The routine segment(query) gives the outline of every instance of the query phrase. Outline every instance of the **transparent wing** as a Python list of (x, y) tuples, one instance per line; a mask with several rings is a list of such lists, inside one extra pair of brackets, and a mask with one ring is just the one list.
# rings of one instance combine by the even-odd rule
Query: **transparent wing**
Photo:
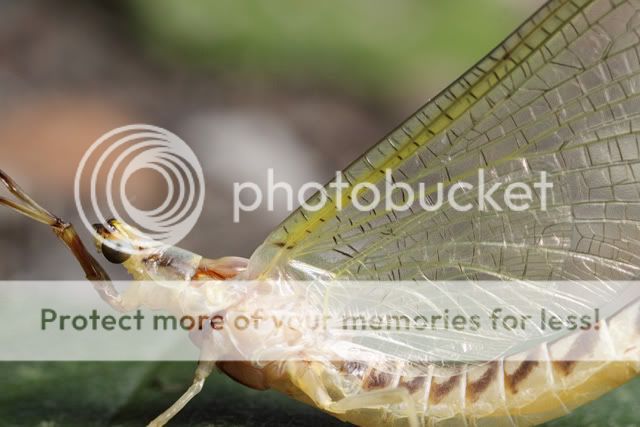
[[(640, 23), (639, 2), (607, 0), (551, 1), (474, 67), (346, 169), (343, 174), (349, 185), (338, 199), (327, 186), (328, 203), (318, 211), (299, 209), (278, 227), (252, 257), (250, 268), (252, 276), (294, 279), (325, 277), (353, 280), (570, 279), (631, 279), (637, 277), (640, 266), (640, 155), (638, 138), (640, 127), (640, 65), (638, 57)], [(366, 182), (374, 184), (385, 198), (385, 170), (390, 169), (392, 182), (403, 182), (435, 204), (438, 182), (444, 182), (444, 193), (460, 180), (480, 186), (479, 169), (483, 169), (486, 188), (499, 184), (492, 199), (503, 200), (509, 182), (537, 183), (543, 171), (552, 185), (543, 210), (542, 190), (534, 187), (530, 209), (479, 209), (479, 197), (473, 189), (458, 198), (458, 204), (472, 203), (472, 209), (462, 212), (446, 202), (434, 212), (414, 207), (403, 212), (381, 209), (357, 210), (349, 194), (356, 185)], [(370, 201), (371, 192), (363, 189), (356, 198), (363, 204)], [(395, 191), (392, 199), (400, 202), (407, 193)], [(321, 200), (318, 193), (310, 202)]]

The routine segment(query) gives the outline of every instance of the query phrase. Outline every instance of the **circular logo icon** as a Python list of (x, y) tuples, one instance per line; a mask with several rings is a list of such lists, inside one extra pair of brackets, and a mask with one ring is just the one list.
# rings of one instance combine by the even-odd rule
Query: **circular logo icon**
[[(205, 183), (202, 168), (195, 154), (183, 140), (168, 130), (147, 124), (133, 124), (114, 129), (103, 135), (91, 145), (81, 160), (74, 180), (74, 197), (83, 224), (95, 235), (92, 222), (106, 223), (109, 218), (113, 218), (139, 231), (139, 236), (145, 243), (139, 246), (146, 248), (162, 245), (174, 245), (184, 238), (196, 224), (203, 208)], [(157, 173), (166, 183), (166, 196), (158, 206), (148, 209), (137, 208), (126, 194), (127, 184), (136, 179), (135, 174), (142, 171)], [(83, 204), (81, 195), (90, 195), (90, 204)]]

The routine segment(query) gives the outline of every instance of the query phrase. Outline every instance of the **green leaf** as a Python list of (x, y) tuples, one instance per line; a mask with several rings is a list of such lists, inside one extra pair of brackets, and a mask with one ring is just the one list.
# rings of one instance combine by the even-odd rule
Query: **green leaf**
[[(178, 398), (191, 382), (195, 364), (183, 362), (150, 363), (86, 362), (30, 363), (0, 363), (1, 390), (0, 401), (0, 419), (4, 425), (53, 427), (58, 426), (140, 426), (150, 421)], [(280, 425), (295, 426), (316, 425), (331, 426), (346, 425), (338, 420), (318, 410), (273, 391), (260, 392), (242, 386), (222, 375), (214, 375), (210, 377), (201, 393), (172, 421), (171, 426), (273, 426)], [(634, 426), (640, 419), (640, 408), (637, 404), (640, 393), (640, 379), (636, 379), (566, 417), (546, 424), (550, 427), (577, 426)]]

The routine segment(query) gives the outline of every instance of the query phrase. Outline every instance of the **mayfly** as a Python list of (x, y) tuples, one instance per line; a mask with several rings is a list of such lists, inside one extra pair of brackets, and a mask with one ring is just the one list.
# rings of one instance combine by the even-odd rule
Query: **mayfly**
[[(640, 2), (632, 0), (550, 0), (492, 52), (342, 172), (352, 187), (365, 182), (380, 186), (385, 170), (391, 170), (393, 180), (417, 187), (418, 183), (454, 185), (482, 167), (491, 183), (530, 182), (543, 170), (553, 183), (547, 210), (542, 211), (536, 198), (528, 211), (459, 212), (446, 205), (437, 211), (413, 210), (393, 214), (374, 210), (362, 212), (353, 207), (352, 199), (331, 200), (318, 210), (299, 209), (286, 219), (247, 260), (239, 258), (206, 259), (177, 248), (168, 248), (149, 257), (124, 253), (109, 245), (101, 253), (111, 262), (122, 264), (136, 280), (154, 279), (158, 274), (190, 280), (254, 279), (268, 281), (313, 280), (319, 276), (352, 280), (599, 280), (634, 280), (640, 272)], [(602, 334), (584, 352), (604, 346), (626, 358), (615, 361), (550, 360), (524, 361), (502, 358), (479, 364), (460, 363), (449, 366), (396, 364), (389, 368), (347, 359), (338, 362), (321, 358), (286, 362), (275, 367), (247, 362), (200, 361), (191, 387), (150, 425), (163, 426), (200, 391), (207, 376), (216, 368), (243, 384), (259, 390), (272, 388), (357, 425), (532, 425), (558, 417), (636, 376), (640, 368), (640, 311), (637, 300), (600, 323)], [(120, 311), (144, 304), (147, 293), (138, 291), (136, 301), (117, 293), (105, 271), (82, 244), (72, 226), (46, 211), (4, 173), (1, 181), (18, 200), (0, 199), (0, 203), (52, 228), (73, 253), (103, 299)], [(116, 220), (95, 227), (101, 238), (126, 246), (131, 243), (132, 228)], [(529, 347), (546, 348), (546, 343), (532, 343)]]

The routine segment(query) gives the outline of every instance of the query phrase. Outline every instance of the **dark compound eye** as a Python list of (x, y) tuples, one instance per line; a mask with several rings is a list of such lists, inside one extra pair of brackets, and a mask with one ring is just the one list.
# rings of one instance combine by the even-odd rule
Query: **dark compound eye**
[(110, 262), (116, 264), (121, 264), (128, 260), (130, 256), (130, 254), (126, 252), (121, 251), (110, 246), (106, 244), (102, 244), (101, 249), (103, 256)]

